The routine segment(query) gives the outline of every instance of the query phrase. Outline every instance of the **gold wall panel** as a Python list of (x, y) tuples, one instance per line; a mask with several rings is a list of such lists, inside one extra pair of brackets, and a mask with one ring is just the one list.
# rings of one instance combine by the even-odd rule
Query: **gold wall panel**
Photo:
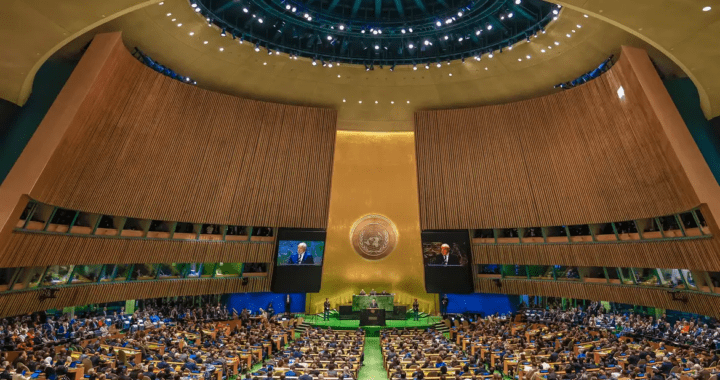
[[(373, 288), (379, 292), (385, 290), (396, 294), (395, 303), (411, 305), (414, 297), (418, 299), (422, 311), (435, 312), (437, 303), (437, 296), (425, 292), (420, 230), (417, 181), (415, 162), (414, 134), (410, 132), (363, 132), (337, 131), (326, 246), (321, 292), (308, 296), (308, 312), (319, 312), (326, 297), (330, 299), (332, 306), (351, 302), (352, 295), (364, 289), (368, 292)], [(350, 238), (350, 231), (355, 222), (368, 214), (382, 215), (392, 221), (397, 229), (397, 246), (389, 255), (379, 260), (368, 260), (359, 255), (353, 248)]]

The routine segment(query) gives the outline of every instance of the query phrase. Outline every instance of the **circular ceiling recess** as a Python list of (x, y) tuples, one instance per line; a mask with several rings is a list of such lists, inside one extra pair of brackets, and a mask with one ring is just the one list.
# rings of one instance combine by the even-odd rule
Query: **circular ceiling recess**
[(256, 52), (289, 54), (291, 58), (304, 57), (312, 59), (314, 64), (330, 65), (344, 63), (365, 65), (368, 71), (376, 65), (386, 65), (393, 69), (395, 65), (427, 64), (469, 58), (481, 59), (482, 54), (506, 48), (521, 40), (528, 40), (542, 32), (547, 24), (558, 17), (559, 6), (540, 0), (191, 0), (189, 5), (211, 25), (216, 25), (223, 34), (243, 43), (254, 44)]

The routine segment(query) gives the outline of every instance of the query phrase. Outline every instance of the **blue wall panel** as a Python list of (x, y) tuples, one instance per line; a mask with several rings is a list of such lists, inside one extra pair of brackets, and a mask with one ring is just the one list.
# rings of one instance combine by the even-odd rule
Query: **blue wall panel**
[(506, 314), (516, 311), (519, 300), (518, 296), (499, 294), (447, 294), (449, 300), (448, 309), (448, 313), (481, 313), (485, 315), (490, 315), (495, 313)]
[(716, 181), (720, 182), (720, 131), (712, 127), (704, 115), (700, 106), (699, 97), (696, 87), (689, 78), (667, 80), (663, 82), (665, 86), (683, 119), (696, 144), (704, 157), (714, 176)]
[[(230, 294), (227, 299), (228, 309), (232, 312), (233, 307), (238, 313), (245, 307), (255, 314), (261, 308), (266, 310), (269, 303), (273, 302), (273, 307), (276, 313), (285, 313), (285, 298), (286, 294), (274, 293), (266, 292), (268, 293), (240, 293)], [(291, 294), (291, 313), (304, 313), (305, 309), (306, 295), (302, 293)]]

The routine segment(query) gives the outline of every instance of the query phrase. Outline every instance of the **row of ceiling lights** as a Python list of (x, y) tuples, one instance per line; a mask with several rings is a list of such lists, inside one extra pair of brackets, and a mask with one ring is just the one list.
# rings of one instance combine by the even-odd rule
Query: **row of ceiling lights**
[[(340, 66), (340, 62), (326, 61), (323, 59), (319, 59), (322, 66), (330, 68), (334, 66)], [(366, 64), (365, 67), (366, 71), (370, 71), (374, 70), (374, 64)], [(280, 51), (273, 52), (271, 49), (267, 49), (268, 56), (273, 54), (280, 55)], [(482, 54), (472, 57), (477, 61), (482, 61)], [(260, 45), (256, 43), (254, 49), (257, 53), (261, 50)], [(312, 66), (318, 66), (318, 59), (312, 59)], [(297, 60), (298, 56), (291, 53), (288, 58)], [(225, 29), (221, 29), (221, 36), (225, 37), (227, 34)], [(494, 56), (494, 52), (491, 52), (487, 55), (491, 60)], [(389, 71), (394, 71), (396, 66), (397, 65), (392, 65)], [(425, 45), (432, 44), (429, 40), (424, 40)], [(438, 61), (435, 65), (439, 68), (443, 65)], [(430, 67), (430, 63), (426, 63), (424, 68), (429, 69)], [(413, 70), (418, 70), (417, 64), (413, 64)], [(559, 46), (561, 42), (555, 41), (553, 45)], [(507, 49), (512, 52), (513, 46), (511, 44)], [(525, 59), (530, 60), (532, 55), (526, 55)], [(411, 42), (408, 47), (411, 49), (415, 47)], [(570, 38), (573, 35), (567, 32), (566, 37)], [(499, 50), (500, 54), (504, 52), (502, 46)], [(541, 53), (546, 53), (547, 49), (541, 49)], [(223, 52), (225, 47), (220, 47), (219, 51)], [(550, 45), (546, 48), (551, 51), (552, 45)], [(183, 23), (178, 23), (176, 26), (181, 27)], [(193, 36), (195, 32), (190, 32), (188, 35)], [(171, 12), (166, 14), (168, 17), (172, 16)], [(375, 45), (375, 49), (379, 49), (380, 45)], [(240, 44), (244, 43), (242, 38), (239, 41)], [(578, 23), (577, 28), (582, 28), (582, 26)], [(447, 65), (451, 65), (451, 61), (447, 61)], [(379, 69), (383, 69), (383, 65), (379, 65)], [(557, 14), (558, 10), (556, 9), (553, 13)], [(449, 36), (444, 36), (445, 40), (447, 40)], [(465, 58), (463, 58), (461, 62), (465, 63)], [(530, 37), (528, 36), (527, 41), (530, 42)], [(574, 29), (570, 32), (577, 33)], [(176, 22), (175, 17), (171, 21)], [(208, 44), (208, 41), (204, 41), (204, 44)], [(518, 58), (518, 61), (522, 61), (522, 58)], [(584, 15), (585, 18), (588, 18), (588, 15)], [(544, 29), (541, 34), (545, 34)], [(267, 61), (262, 64), (267, 65)], [(484, 70), (489, 70), (486, 66)], [(535, 38), (539, 37), (536, 33)], [(160, 5), (165, 4), (162, 1)], [(448, 76), (452, 76), (451, 72)], [(211, 27), (212, 24), (208, 23)], [(237, 36), (233, 36), (234, 39)], [(333, 37), (329, 36), (329, 39)], [(558, 9), (560, 9), (559, 5)]]

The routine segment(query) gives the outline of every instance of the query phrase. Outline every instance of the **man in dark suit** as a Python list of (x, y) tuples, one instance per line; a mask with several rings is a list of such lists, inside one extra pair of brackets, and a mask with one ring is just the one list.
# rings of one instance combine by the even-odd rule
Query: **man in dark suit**
[(377, 302), (376, 299), (373, 298), (371, 301), (370, 306), (368, 307), (373, 308), (377, 308), (379, 307)]
[(288, 260), (288, 264), (314, 264), (314, 259), (312, 254), (306, 252), (307, 248), (306, 243), (302, 242), (298, 244), (297, 253), (292, 254)]
[(323, 321), (328, 320), (329, 320), (330, 308), (331, 306), (328, 298), (327, 297), (324, 303), (324, 308)]
[(414, 320), (417, 321), (419, 320), (419, 304), (417, 299), (415, 299), (412, 307), (414, 314)]
[(455, 256), (450, 254), (450, 246), (447, 244), (442, 244), (441, 249), (441, 255), (436, 257), (434, 264), (437, 265), (449, 266), (452, 265), (459, 265), (459, 259)]

